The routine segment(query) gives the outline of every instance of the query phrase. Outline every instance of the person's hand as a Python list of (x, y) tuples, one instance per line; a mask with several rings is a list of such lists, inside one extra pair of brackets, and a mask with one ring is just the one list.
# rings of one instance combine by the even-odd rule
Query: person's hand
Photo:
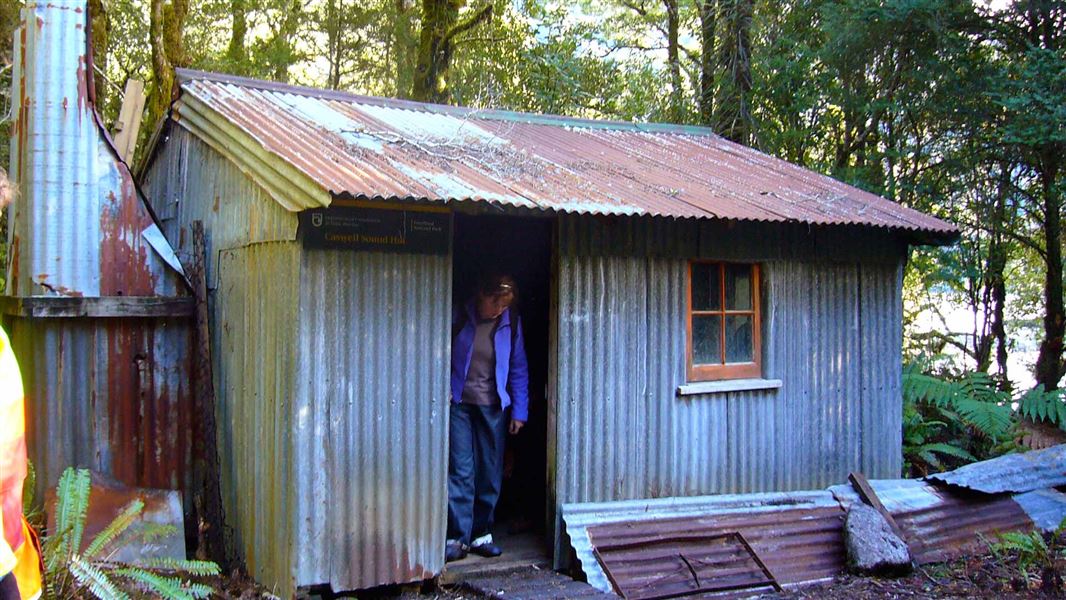
[(509, 432), (512, 436), (518, 434), (523, 427), (526, 422), (513, 419), (510, 421)]

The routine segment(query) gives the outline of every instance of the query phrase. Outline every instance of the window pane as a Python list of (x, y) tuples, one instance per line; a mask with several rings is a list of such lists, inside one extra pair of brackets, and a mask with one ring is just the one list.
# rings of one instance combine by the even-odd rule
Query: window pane
[(726, 310), (752, 310), (752, 265), (725, 264), (725, 282)]
[(692, 265), (692, 309), (697, 311), (714, 310), (721, 310), (720, 273), (719, 264), (705, 264), (697, 263)]
[(726, 345), (726, 363), (754, 362), (753, 333), (753, 317), (749, 315), (728, 315), (726, 319), (725, 341)]
[(693, 364), (722, 364), (721, 355), (721, 316), (697, 316), (693, 315), (692, 319), (693, 351)]

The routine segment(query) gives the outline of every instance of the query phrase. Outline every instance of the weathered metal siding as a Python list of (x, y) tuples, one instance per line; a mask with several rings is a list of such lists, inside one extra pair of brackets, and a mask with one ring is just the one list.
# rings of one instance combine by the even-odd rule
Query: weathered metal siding
[[(188, 228), (193, 221), (200, 220), (205, 224), (207, 257), (216, 257), (219, 251), (257, 242), (283, 241), (296, 239), (297, 216), (283, 208), (230, 161), (181, 127), (172, 125), (168, 128), (165, 139), (157, 148), (157, 152), (142, 179), (142, 184), (160, 220), (167, 239), (179, 249), (192, 248)], [(210, 286), (214, 288), (216, 260), (208, 259), (207, 266)]]
[(451, 278), (451, 256), (307, 250), (303, 254), (300, 284), (299, 340), (293, 427), (294, 453), (295, 520), (301, 532), (293, 547), (297, 585), (331, 582), (336, 591), (430, 578), (441, 571), (446, 523), (447, 421)]
[(233, 552), (246, 563), (251, 576), (268, 587), (292, 592), (297, 532), (304, 537), (310, 524), (302, 524), (296, 509), (300, 498), (315, 491), (298, 485), (293, 475), (294, 446), (326, 442), (296, 435), (294, 419), (296, 376), (297, 324), (299, 301), (299, 245), (293, 242), (259, 244), (220, 253), (216, 328), (222, 333), (217, 353), (222, 372), (218, 401), (218, 434), (225, 516), (232, 535)]
[[(709, 236), (692, 223), (633, 219), (611, 223), (580, 217), (561, 217), (558, 277), (555, 443), (554, 489), (559, 503), (815, 488), (843, 481), (851, 470), (861, 469), (872, 477), (897, 477), (900, 467), (900, 431), (901, 255), (888, 250), (861, 263), (839, 263), (793, 258), (790, 244), (768, 237), (758, 251), (740, 252), (728, 242), (728, 231)], [(746, 256), (762, 261), (764, 377), (783, 380), (781, 389), (678, 397), (676, 387), (686, 382), (685, 281), (688, 258), (740, 258)]]
[[(156, 228), (128, 170), (106, 138), (87, 89), (92, 68), (86, 57), (85, 0), (59, 0), (46, 3), (30, 3), (22, 10), (20, 28), (16, 35), (13, 83), (14, 115), (10, 174), (18, 190), (18, 200), (9, 210), (9, 259), (6, 294), (19, 297), (172, 296), (186, 294), (181, 276), (167, 264), (176, 260), (165, 243), (149, 241)], [(189, 373), (189, 332), (185, 322), (172, 319), (112, 318), (14, 318), (10, 320), (12, 345), (21, 367), (26, 390), (28, 455), (38, 468), (38, 490), (55, 483), (65, 466), (92, 467), (131, 485), (182, 488), (190, 461), (190, 420), (192, 397)]]
[(65, 467), (74, 465), (96, 469), (130, 485), (175, 489), (183, 488), (191, 449), (189, 334), (185, 321), (169, 319), (19, 319), (12, 319), (11, 340), (23, 377), (27, 401), (27, 449), (38, 473), (39, 489), (56, 482)]

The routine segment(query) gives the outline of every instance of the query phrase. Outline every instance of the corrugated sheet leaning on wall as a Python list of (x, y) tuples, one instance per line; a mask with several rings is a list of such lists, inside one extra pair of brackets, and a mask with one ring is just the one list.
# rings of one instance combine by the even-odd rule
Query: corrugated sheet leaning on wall
[(632, 229), (613, 238), (603, 223), (578, 217), (561, 217), (557, 320), (558, 367), (554, 488), (559, 503), (815, 488), (845, 480), (849, 471), (860, 470), (874, 477), (895, 477), (900, 471), (900, 429), (901, 256), (864, 263), (803, 262), (782, 252), (763, 263), (764, 325), (764, 377), (783, 381), (781, 389), (678, 397), (676, 387), (685, 382), (685, 275), (688, 257), (729, 255), (724, 245), (717, 254), (712, 243), (693, 248), (699, 237), (683, 222), (640, 222), (618, 226)]
[[(89, 90), (91, 67), (86, 57), (85, 0), (59, 0), (45, 4), (30, 3), (23, 9), (16, 47), (13, 90), (15, 98), (11, 173), (20, 195), (10, 212), (8, 294), (24, 299), (173, 296), (187, 293), (181, 278), (167, 263), (176, 264), (176, 257), (160, 236), (126, 166), (118, 158), (97, 118)], [(15, 312), (11, 322), (12, 344), (22, 368), (27, 396), (27, 438), (29, 453), (38, 470), (39, 488), (57, 480), (63, 468), (72, 464), (91, 467), (134, 485), (181, 488), (189, 465), (191, 397), (188, 356), (189, 332), (183, 320), (156, 318), (34, 318)]]
[(264, 243), (221, 252), (218, 295), (223, 380), (221, 452), (233, 459), (224, 467), (224, 493), (238, 551), (257, 579), (289, 594), (296, 587), (330, 582), (334, 589), (354, 589), (431, 577), (441, 570), (445, 514), (448, 309), (451, 282), (449, 257), (328, 251), (303, 252), (296, 243)]
[(301, 274), (300, 362), (298, 366), (294, 437), (312, 441), (299, 446), (295, 458), (296, 487), (303, 494), (297, 514), (301, 535), (295, 552), (300, 585), (330, 581), (335, 589), (358, 589), (393, 582), (415, 581), (434, 576), (442, 570), (446, 512), (448, 373), (450, 338), (451, 260), (449, 256), (321, 251), (305, 251)]

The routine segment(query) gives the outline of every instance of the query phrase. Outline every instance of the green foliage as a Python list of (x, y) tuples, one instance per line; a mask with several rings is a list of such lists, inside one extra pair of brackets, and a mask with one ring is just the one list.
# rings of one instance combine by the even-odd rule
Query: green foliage
[(1024, 393), (1019, 399), (1019, 411), (1021, 415), (1036, 422), (1046, 422), (1066, 430), (1066, 401), (1063, 390), (1045, 391), (1043, 385), (1039, 385)]
[(1021, 532), (1010, 532), (999, 535), (999, 542), (989, 543), (989, 548), (996, 560), (1005, 563), (1015, 562), (1017, 570), (1024, 581), (1032, 578), (1034, 568), (1040, 570), (1043, 574), (1049, 572), (1058, 573), (1058, 561), (1066, 558), (1066, 547), (1063, 543), (1063, 534), (1066, 529), (1065, 519), (1054, 532), (1045, 534), (1038, 530), (1025, 533)]
[(902, 379), (903, 389), (903, 450), (907, 475), (922, 475), (994, 456), (1013, 449), (1012, 435), (1015, 418), (1010, 394), (999, 389), (987, 374), (978, 372), (968, 373), (953, 380), (924, 373), (918, 364), (905, 366)]
[(210, 586), (190, 581), (186, 578), (217, 575), (220, 569), (214, 562), (167, 559), (146, 559), (135, 565), (113, 560), (114, 553), (127, 544), (148, 544), (175, 531), (173, 527), (146, 523), (137, 532), (132, 527), (144, 509), (142, 500), (133, 501), (81, 550), (91, 486), (89, 470), (68, 468), (60, 478), (56, 496), (56, 528), (43, 539), (42, 556), (45, 567), (45, 581), (47, 596), (55, 598), (88, 595), (104, 600), (146, 596), (183, 600), (209, 597), (214, 592)]

